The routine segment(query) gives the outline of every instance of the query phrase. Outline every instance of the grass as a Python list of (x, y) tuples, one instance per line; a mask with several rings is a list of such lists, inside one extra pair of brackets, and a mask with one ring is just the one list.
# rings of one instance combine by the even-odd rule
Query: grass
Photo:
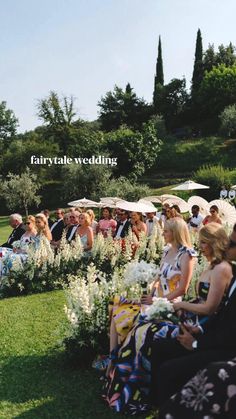
[(1, 216), (0, 219), (0, 246), (3, 243), (5, 243), (12, 229), (11, 228), (9, 225), (9, 216)]
[(84, 419), (97, 417), (103, 419), (117, 418), (100, 399), (100, 384), (97, 372), (89, 368), (74, 368), (68, 361), (59, 342), (63, 339), (64, 334), (65, 318), (63, 307), (65, 303), (64, 291), (56, 291), (31, 296), (6, 299), (0, 301), (0, 364), (1, 368), (0, 375), (1, 379), (0, 386), (0, 419), (16, 418), (27, 419), (51, 418), (64, 419)]

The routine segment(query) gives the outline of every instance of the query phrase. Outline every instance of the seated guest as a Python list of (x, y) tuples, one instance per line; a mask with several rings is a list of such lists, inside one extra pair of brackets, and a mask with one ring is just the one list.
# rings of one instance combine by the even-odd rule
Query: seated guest
[[(145, 321), (145, 318), (134, 325), (118, 353), (119, 357), (115, 364), (115, 374), (112, 375), (112, 384), (109, 389), (109, 399), (112, 407), (122, 407), (122, 411), (127, 412), (135, 411), (139, 413), (147, 408), (148, 396), (150, 390), (149, 385), (151, 373), (150, 364), (153, 345), (160, 340), (169, 341), (176, 341), (176, 337), (179, 336), (179, 326), (171, 323), (170, 321)], [(175, 299), (174, 306), (176, 310), (182, 309), (191, 314), (191, 320), (194, 314), (199, 316), (194, 318), (194, 322), (199, 321), (204, 324), (207, 320), (206, 316), (215, 312), (218, 308), (223, 297), (229, 286), (232, 276), (232, 270), (231, 266), (226, 259), (226, 252), (228, 244), (227, 236), (223, 228), (214, 222), (200, 230), (200, 243), (201, 249), (204, 255), (210, 263), (209, 267), (201, 274), (197, 285), (199, 297), (196, 302), (192, 302), (176, 301), (176, 295), (180, 292), (179, 296), (184, 294), (183, 290), (181, 291), (181, 286), (177, 287), (174, 292), (167, 294), (161, 294), (172, 300)], [(182, 223), (182, 230), (186, 229), (188, 232), (187, 224), (182, 220), (178, 219), (174, 219), (166, 223)], [(152, 300), (147, 296), (142, 298), (142, 303), (147, 304), (151, 304)], [(182, 267), (186, 275), (188, 273), (188, 284), (191, 277), (192, 271), (185, 271), (186, 267)], [(124, 369), (125, 373), (125, 381), (123, 382), (123, 371), (124, 365), (129, 366), (129, 369)], [(161, 268), (165, 274), (167, 266), (162, 263)], [(119, 394), (114, 401), (114, 389)], [(169, 237), (170, 233), (164, 230), (165, 237)], [(182, 247), (176, 251), (181, 250), (186, 252), (188, 249)], [(186, 256), (190, 256), (194, 254), (189, 251)], [(129, 386), (129, 396), (125, 395)], [(165, 291), (165, 283), (163, 278), (163, 286)], [(158, 351), (154, 354), (158, 359)], [(177, 270), (175, 267), (174, 271), (176, 275)], [(134, 382), (133, 376), (137, 377)]]
[(147, 236), (150, 237), (152, 233), (154, 225), (156, 226), (157, 230), (160, 230), (160, 225), (158, 219), (155, 214), (155, 212), (148, 212), (150, 213), (146, 213), (146, 223), (145, 221), (147, 228)]
[(44, 236), (50, 241), (52, 240), (52, 235), (48, 225), (48, 221), (46, 217), (43, 213), (40, 213), (35, 216), (35, 221), (37, 233), (37, 237)]
[(79, 214), (79, 225), (75, 234), (80, 236), (80, 239), (83, 246), (84, 252), (88, 255), (90, 250), (92, 249), (94, 238), (92, 227), (90, 225), (91, 221), (90, 220), (90, 216), (86, 212)]
[(105, 206), (102, 210), (102, 218), (99, 220), (97, 228), (97, 233), (102, 233), (104, 237), (108, 237), (107, 236), (110, 231), (113, 237), (114, 234), (116, 229), (117, 222), (112, 218), (112, 212), (110, 208), (106, 207)]
[(171, 209), (171, 213), (172, 217), (176, 217), (183, 218), (181, 214), (181, 211), (178, 205), (174, 204), (176, 205), (172, 205)]
[(70, 212), (70, 225), (67, 231), (66, 235), (66, 239), (70, 244), (71, 242), (71, 241), (75, 239), (76, 235), (76, 232), (79, 225), (79, 217), (80, 213), (78, 211), (74, 210), (73, 212)]
[(50, 217), (50, 211), (48, 209), (44, 209), (42, 212), (45, 216), (47, 219), (48, 225), (50, 229), (51, 227), (52, 226), (54, 222)]
[(138, 240), (139, 240), (140, 236), (140, 233), (144, 233), (146, 236), (147, 232), (147, 227), (145, 223), (143, 222), (142, 218), (142, 214), (139, 212), (131, 212), (131, 220), (132, 232), (134, 233)]
[(205, 225), (209, 223), (214, 222), (221, 224), (222, 224), (222, 222), (219, 216), (219, 210), (217, 206), (216, 205), (212, 205), (210, 208), (210, 215), (207, 215), (204, 219), (202, 223)]
[(91, 226), (94, 234), (96, 234), (97, 228), (98, 223), (97, 222), (95, 219), (95, 215), (93, 210), (92, 209), (88, 209), (86, 212), (89, 214), (91, 223)]
[(64, 215), (64, 210), (63, 210), (59, 208), (55, 210), (56, 220), (52, 225), (50, 229), (50, 230), (52, 234), (52, 240), (51, 244), (55, 246), (57, 246), (57, 245), (61, 238), (63, 233), (64, 227), (63, 217)]
[(158, 419), (167, 419), (165, 418), (177, 419), (192, 418), (190, 419), (209, 418), (223, 418), (234, 419), (236, 416), (236, 356), (226, 361), (216, 362), (209, 363), (204, 369), (199, 370), (196, 375), (192, 378), (175, 394), (169, 399), (164, 404), (159, 410), (158, 415)]
[[(160, 340), (152, 343), (152, 401), (157, 405), (164, 405), (170, 396), (180, 390), (183, 385), (201, 368), (204, 368), (209, 362), (230, 360), (236, 353), (236, 345), (234, 337), (236, 333), (236, 323), (234, 320), (236, 316), (236, 282), (235, 277), (233, 277), (224, 300), (217, 312), (211, 315), (208, 321), (200, 326), (192, 326), (185, 324), (181, 326), (182, 333), (177, 338), (177, 340)], [(236, 261), (236, 242), (230, 240), (229, 245), (228, 255)], [(236, 230), (236, 226), (234, 226), (234, 235)], [(224, 270), (220, 275), (224, 275)]]
[(202, 223), (203, 219), (202, 215), (200, 213), (200, 209), (198, 205), (193, 205), (191, 209), (192, 215), (187, 221), (188, 224), (190, 229), (192, 228), (196, 230), (200, 228)]
[(67, 232), (68, 230), (70, 225), (71, 225), (70, 217), (71, 213), (69, 212), (68, 212), (64, 214), (63, 218), (64, 228), (64, 232), (68, 233)]
[[(105, 397), (110, 407), (117, 411), (125, 413), (138, 412), (139, 408), (142, 404), (141, 397), (148, 392), (148, 382), (150, 379), (150, 349), (152, 341), (159, 334), (165, 336), (165, 330), (168, 335), (175, 333), (175, 326), (170, 325), (168, 330), (168, 324), (162, 321), (159, 325), (151, 321), (144, 323), (141, 317), (139, 320), (140, 305), (132, 304), (128, 301), (124, 303), (117, 304), (117, 300), (115, 297), (110, 332), (110, 345), (111, 355), (114, 356), (114, 365), (111, 363), (108, 368), (109, 378), (107, 390)], [(181, 299), (188, 288), (192, 274), (196, 253), (191, 247), (191, 242), (187, 225), (182, 219), (177, 218), (166, 221), (164, 231), (164, 238), (167, 245), (163, 253), (160, 268), (160, 272), (153, 286), (152, 294), (143, 296), (141, 300), (142, 305), (152, 304), (152, 298), (154, 295), (158, 297), (165, 297), (170, 300), (177, 299)], [(122, 343), (121, 348), (117, 347), (118, 343)], [(118, 348), (116, 353), (113, 349)], [(124, 379), (123, 371), (125, 375)]]
[(117, 239), (123, 238), (128, 235), (129, 231), (130, 227), (131, 229), (131, 224), (128, 218), (129, 218), (129, 212), (121, 209), (120, 209), (118, 210), (117, 210), (116, 214), (119, 220), (117, 223), (116, 229), (115, 233), (114, 238)]
[(17, 247), (15, 246), (16, 242), (13, 242), (13, 251), (16, 253), (27, 253), (27, 245), (31, 243), (33, 238), (36, 236), (37, 232), (35, 222), (35, 217), (31, 215), (30, 214), (27, 218), (25, 223), (26, 229), (25, 233), (23, 234), (17, 244)]
[(25, 233), (25, 227), (23, 224), (22, 220), (22, 216), (20, 214), (14, 213), (16, 214), (11, 214), (9, 219), (9, 223), (13, 230), (10, 235), (6, 243), (2, 244), (2, 247), (5, 247), (12, 248), (12, 243), (15, 241), (20, 240), (21, 236)]

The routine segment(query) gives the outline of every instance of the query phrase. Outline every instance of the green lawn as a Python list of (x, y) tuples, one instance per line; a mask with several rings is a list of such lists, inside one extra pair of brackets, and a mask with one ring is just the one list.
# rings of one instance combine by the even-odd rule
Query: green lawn
[(0, 219), (0, 245), (6, 241), (9, 236), (10, 233), (12, 229), (11, 228), (9, 225), (9, 217), (7, 216), (1, 216)]
[(33, 419), (45, 418), (62, 419), (83, 419), (90, 418), (113, 419), (119, 417), (106, 407), (100, 398), (100, 384), (97, 372), (91, 368), (75, 368), (69, 362), (60, 344), (64, 335), (65, 319), (63, 308), (65, 299), (63, 291), (56, 291), (31, 296), (6, 299), (0, 301), (0, 419), (16, 418)]

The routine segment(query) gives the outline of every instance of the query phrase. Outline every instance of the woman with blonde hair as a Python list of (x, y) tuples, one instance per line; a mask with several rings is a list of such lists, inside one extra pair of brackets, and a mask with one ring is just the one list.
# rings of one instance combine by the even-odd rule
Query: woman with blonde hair
[(88, 213), (84, 212), (79, 215), (79, 225), (76, 231), (76, 235), (79, 235), (83, 246), (84, 252), (88, 253), (92, 248), (93, 244), (93, 231), (90, 225), (91, 221), (90, 217)]
[[(180, 301), (182, 297), (187, 291), (192, 275), (194, 264), (194, 260), (197, 255), (192, 247), (189, 233), (187, 225), (183, 219), (179, 218), (173, 218), (165, 222), (163, 234), (166, 243), (160, 265), (160, 272), (153, 286), (152, 292), (149, 296), (144, 294), (139, 305), (128, 302), (124, 305), (115, 303), (112, 314), (110, 338), (111, 361), (108, 367), (108, 384), (106, 390), (105, 398), (111, 408), (115, 410), (130, 413), (130, 407), (133, 412), (140, 401), (141, 393), (140, 388), (146, 388), (150, 375), (150, 348), (155, 335), (166, 333), (166, 336), (176, 335), (175, 326), (164, 322), (157, 324), (151, 321), (145, 323), (139, 315), (141, 304), (148, 305), (152, 304), (152, 300), (153, 296), (164, 297), (169, 300)], [(114, 368), (112, 358), (115, 359)], [(124, 379), (123, 372), (127, 378)], [(142, 364), (145, 359), (145, 366)], [(127, 390), (129, 386), (129, 389), (127, 397)]]
[(52, 235), (48, 225), (48, 222), (46, 216), (42, 213), (38, 213), (35, 217), (36, 228), (37, 232), (37, 236), (45, 236), (50, 242), (52, 239)]
[(93, 210), (91, 209), (89, 209), (86, 211), (89, 216), (90, 216), (91, 224), (92, 229), (94, 234), (96, 234), (98, 222), (95, 219), (95, 215)]

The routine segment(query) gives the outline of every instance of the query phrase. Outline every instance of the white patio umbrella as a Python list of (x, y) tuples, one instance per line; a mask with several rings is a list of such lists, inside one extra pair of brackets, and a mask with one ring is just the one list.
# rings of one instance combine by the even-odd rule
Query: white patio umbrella
[(158, 203), (162, 204), (164, 203), (166, 199), (173, 198), (179, 198), (175, 195), (168, 194), (164, 194), (162, 195), (150, 196), (142, 198), (142, 200), (146, 200), (150, 202)]
[(212, 205), (216, 205), (218, 207), (219, 211), (219, 216), (224, 224), (233, 225), (236, 223), (236, 209), (231, 204), (226, 201), (222, 199), (219, 199), (209, 202), (208, 207), (208, 211)]
[(98, 203), (94, 201), (84, 198), (82, 199), (76, 200), (68, 203), (68, 205), (75, 207), (97, 207), (97, 205)]
[(188, 199), (188, 203), (190, 207), (190, 210), (193, 205), (197, 205), (199, 206), (199, 210), (200, 214), (201, 214), (205, 217), (208, 213), (208, 205), (209, 205), (208, 201), (203, 198), (199, 196), (192, 196)]
[(173, 188), (170, 189), (173, 190), (177, 190), (188, 191), (200, 189), (209, 189), (209, 186), (203, 185), (190, 180), (187, 181)]
[(106, 202), (108, 201), (109, 203), (116, 204), (116, 202), (124, 200), (122, 198), (116, 197), (103, 197), (101, 198), (100, 199), (101, 202)]
[(183, 199), (178, 197), (173, 197), (175, 198), (169, 198), (164, 201), (164, 204), (169, 204), (170, 206), (174, 205), (178, 205), (179, 208), (181, 213), (189, 212), (190, 208), (189, 204)]
[(154, 205), (149, 202), (150, 203), (138, 202), (120, 201), (119, 200), (116, 204), (116, 207), (122, 209), (127, 210), (125, 211), (138, 212), (144, 213), (151, 212), (156, 212), (156, 209)]
[(234, 185), (230, 187), (232, 188), (230, 189), (236, 189), (236, 185)]

